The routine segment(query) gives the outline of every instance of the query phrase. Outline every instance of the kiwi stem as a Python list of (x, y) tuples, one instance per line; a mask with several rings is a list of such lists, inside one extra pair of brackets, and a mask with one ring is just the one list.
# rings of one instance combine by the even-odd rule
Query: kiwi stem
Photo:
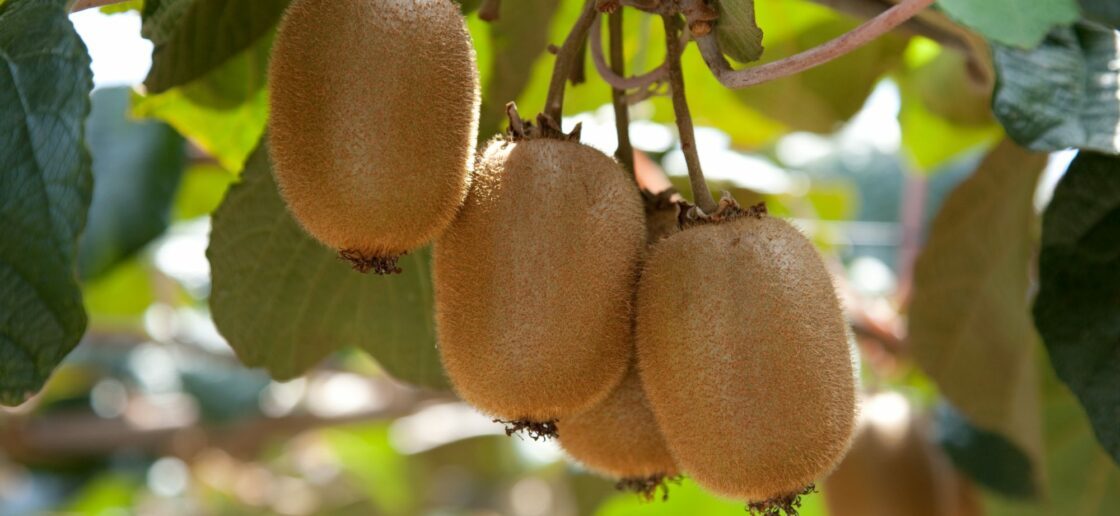
[(850, 31), (828, 42), (790, 57), (755, 67), (739, 70), (734, 70), (724, 56), (714, 33), (695, 38), (705, 62), (711, 71), (721, 84), (728, 88), (737, 89), (759, 84), (801, 72), (831, 61), (863, 46), (907, 21), (932, 4), (936, 0), (904, 0), (898, 4)]
[(702, 212), (709, 215), (716, 213), (718, 206), (706, 184), (697, 151), (693, 124), (684, 88), (684, 80), (681, 62), (681, 40), (679, 34), (682, 29), (682, 21), (677, 14), (662, 16), (665, 28), (669, 82), (682, 150), (686, 160), (694, 201)]
[(586, 0), (584, 7), (562, 46), (558, 51), (545, 104), (544, 114), (554, 120), (559, 124), (562, 118), (565, 89), (567, 81), (573, 74), (572, 69), (580, 63), (580, 51), (586, 39), (591, 26), (598, 15), (596, 8), (596, 0)]
[[(618, 144), (615, 156), (629, 176), (636, 181), (634, 159), (634, 153), (629, 132), (630, 119), (625, 90), (612, 86), (612, 101), (614, 112)], [(625, 73), (625, 65), (623, 43), (623, 10), (620, 9), (609, 15), (609, 35), (611, 70), (620, 76)]]

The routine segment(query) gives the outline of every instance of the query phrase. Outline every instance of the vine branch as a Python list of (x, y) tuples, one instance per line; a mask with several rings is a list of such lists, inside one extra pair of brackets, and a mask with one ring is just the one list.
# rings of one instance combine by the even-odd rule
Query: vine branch
[(681, 40), (679, 34), (682, 30), (682, 21), (678, 15), (663, 15), (667, 50), (668, 75), (676, 120), (682, 149), (687, 165), (694, 201), (703, 213), (711, 215), (717, 212), (717, 205), (708, 188), (704, 178), (697, 150), (693, 125), (685, 93), (683, 73), (681, 63)]
[[(629, 178), (635, 178), (634, 153), (629, 134), (630, 121), (628, 104), (625, 89), (612, 86), (612, 101), (614, 112), (618, 144), (616, 152), (616, 159), (621, 163)], [(625, 73), (625, 62), (623, 44), (623, 12), (621, 9), (609, 15), (610, 69), (620, 76)], [(597, 25), (600, 17), (596, 17), (596, 26), (592, 30), (592, 47), (597, 39), (601, 39)], [(593, 50), (593, 54), (601, 54), (601, 41), (598, 51)]]
[(625, 77), (622, 69), (614, 69), (613, 57), (609, 66), (603, 52), (600, 20), (597, 16), (590, 31), (590, 50), (595, 67), (601, 77), (613, 88), (623, 90), (645, 88), (665, 78), (667, 71), (667, 67), (664, 63), (656, 68), (639, 76)]
[(724, 56), (714, 35), (710, 34), (696, 38), (702, 55), (710, 70), (725, 87), (736, 89), (752, 86), (798, 73), (831, 61), (861, 47), (905, 22), (932, 4), (936, 0), (903, 0), (902, 2), (876, 16), (849, 32), (821, 45), (787, 58), (755, 67), (734, 71)]
[(580, 51), (591, 27), (598, 15), (596, 8), (596, 0), (586, 0), (584, 7), (562, 46), (558, 51), (545, 104), (544, 114), (559, 124), (562, 116), (565, 89), (568, 78), (572, 76), (572, 70), (579, 63)]

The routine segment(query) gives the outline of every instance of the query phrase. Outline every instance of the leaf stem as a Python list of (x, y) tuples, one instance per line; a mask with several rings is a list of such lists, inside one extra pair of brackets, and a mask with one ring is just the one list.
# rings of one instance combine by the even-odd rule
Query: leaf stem
[(562, 118), (563, 106), (566, 83), (571, 76), (573, 67), (579, 63), (580, 51), (583, 44), (594, 21), (598, 15), (596, 8), (596, 0), (586, 0), (580, 15), (557, 54), (546, 100), (544, 114), (559, 124)]
[(662, 15), (665, 31), (669, 82), (682, 150), (686, 160), (694, 201), (703, 213), (711, 215), (717, 211), (717, 205), (706, 184), (701, 167), (697, 150), (693, 125), (685, 93), (683, 73), (681, 63), (682, 43), (679, 35), (683, 28), (683, 23), (678, 15)]
[[(629, 133), (630, 118), (625, 89), (612, 86), (612, 96), (618, 145), (615, 155), (616, 159), (620, 162), (630, 178), (635, 178), (634, 153)], [(609, 17), (610, 68), (614, 72), (621, 77), (625, 72), (625, 62), (623, 44), (623, 10), (619, 9)], [(596, 26), (592, 31), (592, 47), (596, 39), (602, 39), (597, 28), (599, 17), (596, 17)], [(592, 53), (601, 56), (601, 40), (599, 48)]]
[(851, 31), (817, 47), (784, 59), (759, 66), (740, 70), (733, 70), (723, 54), (713, 33), (697, 38), (697, 42), (704, 59), (709, 68), (722, 85), (729, 88), (736, 89), (759, 84), (791, 75), (810, 69), (833, 60), (859, 48), (902, 24), (932, 4), (936, 0), (903, 0), (902, 2), (876, 16)]

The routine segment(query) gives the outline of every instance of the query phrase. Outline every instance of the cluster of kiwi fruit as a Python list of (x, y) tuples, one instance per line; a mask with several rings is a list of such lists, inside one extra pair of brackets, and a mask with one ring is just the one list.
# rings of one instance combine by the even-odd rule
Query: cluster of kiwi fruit
[(682, 472), (718, 495), (751, 502), (750, 508), (793, 511), (797, 494), (833, 468), (849, 446), (856, 414), (856, 381), (846, 324), (826, 268), (810, 242), (796, 228), (756, 207), (744, 210), (726, 197), (717, 213), (704, 214), (662, 196), (644, 195), (616, 160), (566, 134), (547, 116), (528, 124), (512, 110), (510, 133), (495, 137), (475, 155), (480, 99), (475, 54), (458, 5), (448, 0), (294, 0), (280, 24), (271, 62), (270, 150), (279, 189), (291, 213), (309, 233), (362, 271), (397, 272), (396, 257), (434, 241), (434, 277), (440, 354), (448, 377), (459, 396), (513, 431), (524, 430), (533, 438), (556, 436), (573, 459), (648, 496)]

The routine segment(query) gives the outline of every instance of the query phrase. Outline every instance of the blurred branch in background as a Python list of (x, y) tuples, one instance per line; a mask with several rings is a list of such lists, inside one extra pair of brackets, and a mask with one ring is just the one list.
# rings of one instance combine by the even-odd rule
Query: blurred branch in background
[[(121, 450), (143, 451), (188, 459), (207, 448), (218, 448), (236, 457), (253, 457), (275, 439), (291, 437), (309, 430), (351, 423), (392, 420), (413, 414), (433, 404), (455, 401), (451, 394), (423, 391), (407, 387), (386, 378), (361, 378), (364, 390), (377, 393), (376, 399), (361, 406), (324, 411), (322, 406), (312, 406), (310, 412), (294, 413), (273, 417), (258, 415), (227, 424), (200, 424), (198, 410), (193, 398), (183, 393), (127, 393), (118, 417), (103, 417), (87, 409), (60, 409), (41, 414), (8, 415), (0, 426), (0, 447), (6, 455), (26, 463), (51, 463), (83, 458), (106, 456)], [(313, 374), (309, 383), (316, 383), (316, 378), (328, 381), (333, 372), (321, 371)], [(347, 376), (350, 381), (360, 378)]]

